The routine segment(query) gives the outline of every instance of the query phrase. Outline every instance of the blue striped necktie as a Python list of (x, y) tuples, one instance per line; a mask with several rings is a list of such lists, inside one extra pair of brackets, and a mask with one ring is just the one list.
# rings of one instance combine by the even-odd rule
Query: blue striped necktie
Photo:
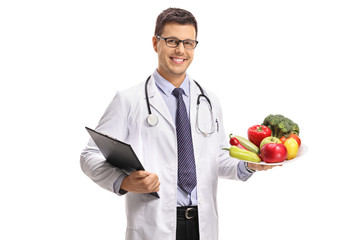
[(193, 190), (197, 183), (196, 176), (196, 170), (194, 154), (190, 122), (187, 113), (186, 107), (181, 94), (184, 94), (184, 90), (181, 88), (175, 88), (172, 93), (177, 99), (176, 125), (177, 138), (178, 156), (178, 184), (185, 192), (189, 193)]

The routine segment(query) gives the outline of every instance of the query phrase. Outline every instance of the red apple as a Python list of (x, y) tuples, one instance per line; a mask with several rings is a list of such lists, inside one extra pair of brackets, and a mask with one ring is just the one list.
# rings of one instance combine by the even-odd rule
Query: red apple
[(261, 149), (261, 156), (263, 161), (267, 163), (276, 163), (285, 161), (285, 160), (287, 157), (287, 150), (285, 146), (281, 143), (266, 143)]

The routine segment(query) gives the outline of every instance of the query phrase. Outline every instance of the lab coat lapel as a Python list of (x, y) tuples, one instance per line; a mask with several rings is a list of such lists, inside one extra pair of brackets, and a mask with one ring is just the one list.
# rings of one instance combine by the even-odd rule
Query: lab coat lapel
[(170, 113), (164, 101), (164, 100), (159, 92), (158, 88), (156, 86), (155, 81), (153, 76), (151, 76), (151, 77), (148, 84), (148, 95), (150, 103), (150, 107), (151, 106), (159, 113), (155, 115), (161, 114), (160, 115), (175, 129), (176, 129), (172, 118)]

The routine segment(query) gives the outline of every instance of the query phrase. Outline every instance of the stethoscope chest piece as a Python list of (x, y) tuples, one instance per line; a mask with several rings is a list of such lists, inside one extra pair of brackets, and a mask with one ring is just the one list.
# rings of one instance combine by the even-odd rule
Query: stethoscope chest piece
[(153, 127), (157, 125), (158, 123), (158, 118), (157, 116), (153, 114), (149, 114), (146, 119), (146, 121), (149, 125)]

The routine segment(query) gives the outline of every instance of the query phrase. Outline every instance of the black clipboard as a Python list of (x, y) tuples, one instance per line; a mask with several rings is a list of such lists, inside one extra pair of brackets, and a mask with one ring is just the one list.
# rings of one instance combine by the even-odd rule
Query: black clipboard
[[(107, 162), (116, 167), (122, 170), (128, 174), (128, 175), (134, 171), (145, 170), (132, 148), (131, 145), (127, 144), (107, 135), (96, 131), (87, 127), (85, 127), (88, 132), (95, 143), (105, 158)], [(153, 193), (149, 193), (152, 195), (159, 198), (157, 191)]]

